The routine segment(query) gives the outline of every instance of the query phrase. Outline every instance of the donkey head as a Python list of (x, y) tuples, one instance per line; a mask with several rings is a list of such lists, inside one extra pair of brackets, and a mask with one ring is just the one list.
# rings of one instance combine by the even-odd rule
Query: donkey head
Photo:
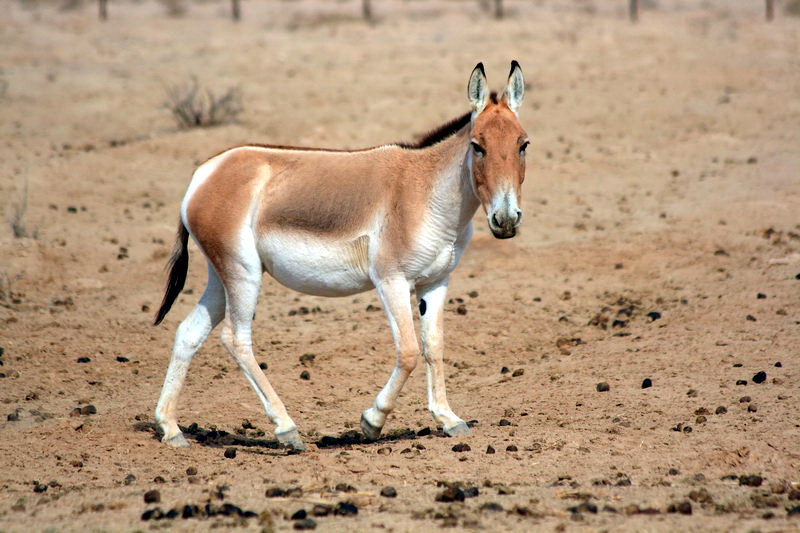
[(496, 238), (513, 238), (522, 221), (522, 213), (520, 209), (521, 187), (525, 177), (525, 152), (529, 143), (527, 135), (518, 120), (517, 114), (524, 95), (524, 81), (520, 67), (516, 61), (512, 61), (508, 82), (499, 98), (488, 90), (486, 76), (481, 62), (472, 72), (468, 86), (468, 97), (472, 107), (470, 156), (473, 188), (487, 215), (489, 227)]

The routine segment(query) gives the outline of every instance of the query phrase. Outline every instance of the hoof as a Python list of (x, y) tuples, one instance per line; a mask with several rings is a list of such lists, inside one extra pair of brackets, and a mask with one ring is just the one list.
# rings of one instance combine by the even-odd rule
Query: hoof
[(304, 451), (306, 447), (301, 438), (299, 433), (296, 428), (283, 432), (275, 433), (275, 436), (282, 445), (288, 448), (299, 451)]
[(448, 428), (444, 428), (443, 430), (446, 435), (452, 437), (462, 435), (470, 435), (470, 429), (464, 421), (462, 421)]
[(187, 448), (190, 446), (188, 442), (181, 432), (169, 438), (163, 437), (161, 441), (170, 446), (178, 448)]
[(382, 428), (373, 426), (362, 414), (360, 422), (360, 426), (363, 433), (367, 439), (372, 440), (377, 440), (381, 434)]

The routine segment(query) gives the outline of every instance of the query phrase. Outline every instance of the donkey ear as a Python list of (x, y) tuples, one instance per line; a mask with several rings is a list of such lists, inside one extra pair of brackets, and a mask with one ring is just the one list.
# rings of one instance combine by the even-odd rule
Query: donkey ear
[(474, 113), (479, 114), (484, 108), (488, 102), (489, 94), (487, 87), (487, 80), (482, 63), (478, 63), (471, 74), (468, 86), (468, 98)]
[(511, 68), (506, 89), (505, 90), (505, 99), (508, 106), (515, 114), (519, 112), (518, 111), (524, 98), (525, 86), (524, 80), (520, 66), (515, 59), (511, 64)]

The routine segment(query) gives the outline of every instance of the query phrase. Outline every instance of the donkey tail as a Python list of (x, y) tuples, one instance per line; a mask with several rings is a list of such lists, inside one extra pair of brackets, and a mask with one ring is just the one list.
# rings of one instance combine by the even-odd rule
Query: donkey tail
[(178, 229), (176, 243), (171, 257), (168, 263), (169, 275), (166, 290), (160, 307), (154, 319), (154, 325), (160, 324), (171, 308), (184, 286), (187, 274), (189, 261), (187, 243), (188, 245), (189, 232), (181, 220)]

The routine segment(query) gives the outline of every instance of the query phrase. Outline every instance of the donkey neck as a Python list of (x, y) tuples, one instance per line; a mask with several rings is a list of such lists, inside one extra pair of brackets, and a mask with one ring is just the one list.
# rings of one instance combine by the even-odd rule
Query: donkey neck
[(427, 204), (428, 218), (437, 228), (458, 237), (470, 222), (480, 204), (474, 190), (472, 182), (471, 161), (469, 155), (469, 135), (471, 124), (467, 125), (446, 139), (426, 149), (430, 156), (439, 162), (432, 178), (429, 198)]

